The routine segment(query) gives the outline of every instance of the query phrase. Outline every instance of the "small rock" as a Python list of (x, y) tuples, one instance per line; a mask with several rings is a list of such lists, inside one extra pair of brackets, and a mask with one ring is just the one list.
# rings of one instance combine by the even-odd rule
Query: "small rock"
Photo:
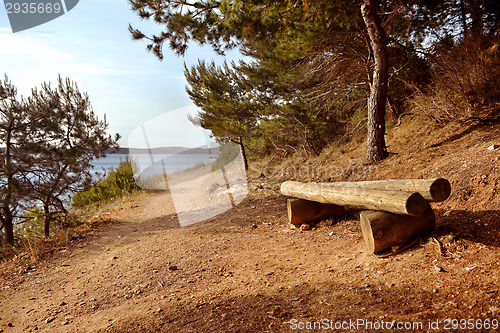
[(255, 224), (253, 224), (252, 227), (252, 229), (255, 229), (259, 227)]
[(435, 271), (438, 272), (445, 272), (445, 271), (442, 267), (435, 265), (433, 266)]
[(457, 307), (457, 303), (453, 301), (448, 301), (446, 304), (447, 306), (452, 307)]
[(444, 236), (440, 240), (443, 245), (447, 245), (453, 243), (455, 239), (455, 236), (453, 234), (449, 234)]
[(49, 323), (55, 320), (55, 317), (51, 316), (45, 319), (45, 323)]
[(169, 266), (169, 270), (173, 271), (178, 270), (178, 267), (174, 265), (170, 265), (172, 266)]
[(59, 303), (59, 306), (63, 306), (67, 304), (67, 303), (63, 301)]
[(155, 311), (155, 313), (159, 313), (163, 311), (161, 308), (157, 308)]
[(368, 288), (370, 285), (367, 283), (362, 283), (360, 286), (363, 288)]
[(301, 230), (306, 231), (304, 230), (309, 230), (311, 229), (311, 225), (309, 224), (302, 224), (300, 228)]
[(66, 320), (61, 323), (63, 325), (68, 325), (69, 323), (70, 322)]
[(496, 150), (500, 149), (500, 145), (494, 144), (490, 146), (486, 149), (491, 150)]

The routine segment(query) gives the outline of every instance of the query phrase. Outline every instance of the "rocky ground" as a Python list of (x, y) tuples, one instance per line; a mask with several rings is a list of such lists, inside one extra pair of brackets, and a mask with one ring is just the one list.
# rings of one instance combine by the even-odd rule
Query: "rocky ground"
[(65, 247), (56, 248), (52, 255), (36, 263), (9, 261), (0, 263), (0, 332), (290, 332), (308, 328), (347, 332), (386, 331), (389, 326), (402, 327), (402, 331), (442, 332), (447, 331), (493, 331), (500, 323), (500, 150), (487, 148), (500, 144), (500, 124), (489, 124), (447, 137), (427, 138), (412, 146), (412, 142), (396, 144), (405, 136), (395, 131), (390, 145), (391, 157), (377, 166), (377, 172), (367, 176), (351, 171), (337, 175), (333, 180), (444, 177), (451, 181), (453, 192), (447, 201), (433, 205), (437, 216), (437, 228), (403, 252), (383, 257), (368, 253), (359, 224), (359, 211), (351, 210), (343, 217), (322, 222), (310, 230), (291, 229), (287, 222), (285, 200), (275, 191), (281, 180), (290, 178), (284, 173), (267, 174), (250, 182), (251, 196), (234, 209), (206, 221), (180, 228), (169, 192), (139, 193), (120, 200), (102, 210), (93, 218), (93, 222), (101, 225), (95, 232), (73, 236)]

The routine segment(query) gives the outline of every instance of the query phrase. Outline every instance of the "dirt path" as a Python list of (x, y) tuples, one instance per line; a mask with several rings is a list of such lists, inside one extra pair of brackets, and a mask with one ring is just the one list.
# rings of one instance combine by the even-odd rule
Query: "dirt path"
[(6, 332), (98, 332), (146, 331), (219, 332), (282, 332), (292, 331), (294, 319), (304, 322), (326, 319), (336, 321), (363, 319), (382, 322), (402, 321), (421, 322), (428, 326), (429, 320), (451, 318), (497, 319), (500, 305), (498, 288), (499, 250), (482, 244), (451, 239), (449, 235), (440, 237), (449, 252), (443, 255), (435, 242), (429, 239), (407, 252), (387, 259), (380, 259), (366, 253), (357, 221), (351, 216), (334, 225), (305, 232), (290, 229), (286, 224), (284, 200), (271, 198), (249, 201), (220, 217), (185, 228), (179, 228), (169, 195), (165, 193), (139, 197), (103, 213), (116, 217), (116, 221), (93, 238), (79, 241), (73, 249), (63, 251), (47, 262), (19, 270), (10, 281), (5, 281), (0, 292), (0, 329)]
[(328, 220), (310, 231), (291, 230), (287, 223), (284, 198), (264, 194), (267, 184), (251, 184), (255, 199), (248, 199), (234, 209), (204, 222), (180, 228), (169, 193), (152, 193), (132, 197), (101, 213), (98, 219), (113, 220), (93, 235), (77, 239), (46, 261), (29, 266), (0, 266), (0, 332), (290, 332), (312, 327), (348, 332), (365, 332), (384, 325), (414, 325), (401, 331), (448, 332), (445, 319), (474, 319), (473, 331), (493, 331), (492, 320), (500, 320), (500, 245), (499, 168), (500, 152), (488, 150), (489, 146), (497, 142), (500, 132), (499, 124), (437, 147), (431, 146), (424, 152), (391, 157), (379, 165), (381, 179), (444, 176), (452, 182), (453, 194), (446, 202), (434, 205), (438, 219), (436, 230), (405, 252), (383, 259), (368, 253), (361, 235), (358, 212), (353, 211), (339, 221)]

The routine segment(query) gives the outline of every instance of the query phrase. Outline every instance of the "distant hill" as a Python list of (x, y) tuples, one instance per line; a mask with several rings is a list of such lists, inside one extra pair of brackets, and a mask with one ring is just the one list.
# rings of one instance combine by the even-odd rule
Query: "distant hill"
[(218, 153), (219, 149), (218, 147), (210, 148), (194, 148), (174, 146), (175, 147), (157, 147), (149, 149), (143, 148), (129, 148), (125, 147), (117, 149), (111, 149), (106, 152), (108, 154), (214, 154)]
[[(106, 151), (106, 154), (151, 154), (213, 154), (217, 154), (219, 151), (219, 147), (209, 148), (193, 148), (185, 147), (176, 146), (172, 147), (157, 147), (149, 149), (143, 148), (134, 148), (122, 147), (117, 149), (113, 148)], [(0, 147), (0, 153), (3, 153), (5, 151), (5, 147)]]

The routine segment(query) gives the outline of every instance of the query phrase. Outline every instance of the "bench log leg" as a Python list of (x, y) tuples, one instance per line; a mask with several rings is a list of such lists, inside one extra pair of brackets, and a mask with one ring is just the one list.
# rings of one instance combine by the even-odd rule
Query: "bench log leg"
[(306, 223), (313, 223), (333, 217), (340, 216), (344, 214), (344, 207), (332, 204), (326, 204), (300, 199), (288, 199), (287, 204), (288, 218), (290, 223), (294, 225), (300, 225)]
[(402, 244), (429, 230), (433, 229), (435, 225), (435, 214), (428, 203), (425, 211), (419, 216), (400, 215), (378, 211), (365, 211), (361, 212), (360, 217), (363, 236), (370, 251), (374, 253), (382, 251), (391, 247)]

